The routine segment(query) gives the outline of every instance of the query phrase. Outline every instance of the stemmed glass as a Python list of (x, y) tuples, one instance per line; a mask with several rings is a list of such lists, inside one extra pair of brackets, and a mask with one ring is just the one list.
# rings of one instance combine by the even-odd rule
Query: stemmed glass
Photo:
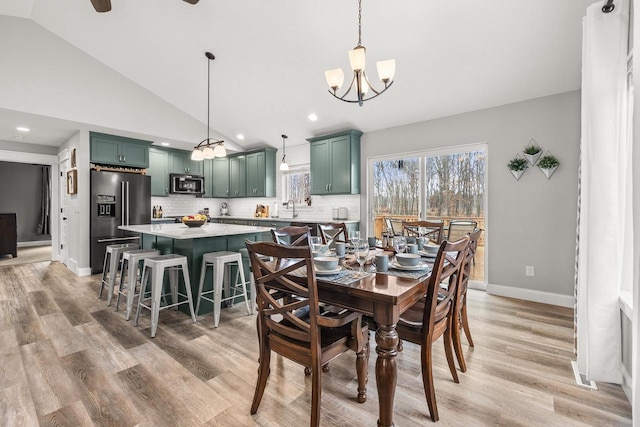
[(311, 236), (309, 240), (310, 245), (313, 253), (316, 254), (319, 252), (322, 243), (321, 238), (320, 236)]
[(361, 235), (360, 231), (353, 231), (350, 236), (350, 238), (351, 242), (354, 247), (356, 246), (356, 242), (360, 241), (361, 237)]
[(364, 275), (364, 265), (368, 257), (369, 251), (369, 246), (367, 241), (358, 240), (355, 246), (356, 259), (359, 265), (359, 269), (358, 276)]
[(397, 253), (402, 253), (405, 251), (406, 247), (406, 237), (396, 236), (393, 240), (393, 245), (396, 252)]

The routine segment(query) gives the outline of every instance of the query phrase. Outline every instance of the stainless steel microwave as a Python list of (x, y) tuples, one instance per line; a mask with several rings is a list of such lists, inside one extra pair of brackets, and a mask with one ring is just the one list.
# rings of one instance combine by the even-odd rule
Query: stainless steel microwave
[(179, 194), (204, 194), (204, 176), (181, 174), (170, 174), (170, 193)]

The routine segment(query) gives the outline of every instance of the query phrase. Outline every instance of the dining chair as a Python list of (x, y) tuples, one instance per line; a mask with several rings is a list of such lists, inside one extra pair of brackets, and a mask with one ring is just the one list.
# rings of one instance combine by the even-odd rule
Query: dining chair
[(384, 217), (385, 225), (387, 232), (388, 236), (403, 236), (402, 224), (402, 220), (397, 219), (389, 217)]
[(468, 234), (469, 240), (469, 245), (462, 271), (460, 285), (457, 291), (458, 296), (456, 303), (456, 314), (454, 317), (454, 326), (452, 330), (453, 345), (459, 367), (462, 372), (466, 372), (466, 364), (462, 350), (461, 337), (461, 328), (464, 332), (470, 347), (475, 347), (471, 335), (468, 321), (467, 308), (467, 297), (468, 283), (471, 273), (472, 265), (472, 261), (477, 249), (478, 243), (482, 230), (477, 228), (474, 231)]
[(402, 227), (403, 235), (408, 236), (413, 236), (420, 237), (420, 228), (423, 228), (427, 230), (425, 236), (429, 238), (429, 240), (439, 245), (443, 239), (443, 231), (444, 221), (420, 220), (418, 221), (402, 221)]
[[(449, 369), (455, 383), (459, 382), (454, 360), (452, 338), (456, 305), (456, 290), (460, 284), (470, 238), (465, 236), (454, 242), (445, 241), (441, 244), (435, 260), (425, 296), (402, 314), (397, 325), (397, 331), (401, 341), (397, 350), (402, 351), (402, 341), (408, 341), (421, 345), (421, 365), (423, 386), (431, 418), (434, 422), (439, 420), (432, 370), (432, 345), (439, 337), (443, 337), (444, 347)], [(448, 284), (447, 290), (443, 292), (441, 285), (446, 280)]]
[(447, 240), (452, 241), (456, 240), (474, 231), (477, 227), (477, 221), (469, 220), (451, 220), (449, 224), (447, 236)]
[[(311, 426), (319, 426), (320, 419), (322, 367), (341, 354), (349, 350), (356, 351), (356, 369), (358, 384), (358, 403), (366, 401), (367, 370), (369, 355), (369, 339), (368, 326), (363, 320), (361, 314), (344, 309), (338, 313), (332, 312), (324, 313), (319, 299), (312, 255), (309, 246), (290, 246), (269, 242), (246, 242), (257, 290), (259, 350), (258, 377), (250, 414), (256, 413), (263, 397), (270, 370), (271, 351), (311, 369)], [(306, 271), (303, 277), (294, 278), (290, 273), (297, 271)]]
[(348, 231), (346, 225), (343, 221), (342, 223), (332, 223), (318, 224), (318, 229), (322, 238), (323, 244), (328, 244), (328, 242), (336, 243), (334, 242), (342, 242), (347, 243), (349, 241)]
[(310, 227), (306, 226), (286, 226), (278, 229), (272, 229), (271, 232), (274, 242), (279, 244), (295, 246), (309, 246), (310, 231)]

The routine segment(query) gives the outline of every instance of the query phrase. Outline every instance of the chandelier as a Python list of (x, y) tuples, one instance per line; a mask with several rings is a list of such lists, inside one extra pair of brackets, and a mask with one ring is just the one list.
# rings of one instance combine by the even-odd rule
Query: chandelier
[(208, 84), (207, 89), (208, 93), (207, 104), (207, 138), (200, 142), (194, 149), (191, 156), (191, 160), (197, 160), (212, 159), (216, 157), (226, 157), (226, 150), (222, 140), (212, 140), (209, 135), (210, 129), (209, 123), (210, 117), (210, 67), (211, 61), (215, 59), (215, 57), (211, 52), (206, 52), (205, 55), (208, 59), (207, 63), (208, 65)]
[[(361, 43), (361, 0), (358, 0), (358, 42), (356, 47), (352, 50), (348, 52), (351, 66), (353, 73), (353, 78), (346, 92), (341, 96), (337, 95), (337, 90), (341, 87), (344, 81), (344, 74), (341, 68), (325, 71), (325, 77), (330, 88), (329, 92), (336, 98), (349, 103), (358, 103), (361, 107), (364, 101), (372, 99), (385, 92), (393, 83), (393, 78), (395, 71), (395, 60), (377, 61), (377, 68), (379, 77), (385, 87), (379, 91), (374, 88), (370, 83), (365, 72), (365, 63), (366, 49)], [(350, 93), (353, 88), (357, 99), (346, 99), (346, 96)], [(366, 97), (370, 90), (372, 92), (368, 98)]]

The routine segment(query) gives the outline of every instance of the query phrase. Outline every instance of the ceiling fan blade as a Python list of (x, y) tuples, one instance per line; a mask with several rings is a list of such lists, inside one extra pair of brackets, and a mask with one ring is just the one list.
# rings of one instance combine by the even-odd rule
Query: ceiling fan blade
[(90, 0), (93, 6), (97, 12), (107, 12), (111, 10), (111, 1), (109, 0)]
[(199, 0), (183, 0), (186, 2), (192, 4), (197, 4)]

